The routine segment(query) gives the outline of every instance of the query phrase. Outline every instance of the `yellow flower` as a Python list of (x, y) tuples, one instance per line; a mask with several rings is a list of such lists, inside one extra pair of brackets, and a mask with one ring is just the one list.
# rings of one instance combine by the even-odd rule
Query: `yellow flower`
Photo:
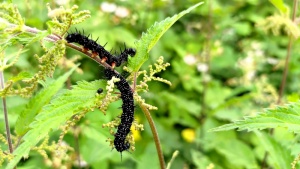
[(186, 142), (190, 142), (188, 143), (194, 142), (196, 134), (195, 135), (195, 130), (191, 128), (187, 128), (183, 130), (182, 130), (181, 134), (183, 138)]
[(134, 126), (131, 126), (131, 131), (133, 135), (135, 141), (138, 141), (142, 139), (141, 134), (139, 130), (136, 130)]
[(135, 119), (131, 127), (131, 131), (133, 135), (134, 139), (134, 141), (140, 141), (142, 139), (141, 134), (141, 130), (143, 130), (143, 125), (140, 125), (138, 124), (140, 120), (140, 117), (139, 116), (135, 116)]

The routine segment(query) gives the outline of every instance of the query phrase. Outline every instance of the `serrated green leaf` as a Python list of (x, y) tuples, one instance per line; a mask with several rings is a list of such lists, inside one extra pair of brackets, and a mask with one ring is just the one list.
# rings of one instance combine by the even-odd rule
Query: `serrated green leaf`
[(76, 66), (59, 78), (57, 80), (50, 82), (47, 87), (40, 91), (36, 96), (31, 99), (27, 105), (25, 110), (22, 111), (16, 122), (16, 124), (15, 128), (16, 132), (19, 136), (23, 136), (29, 129), (29, 124), (33, 121), (35, 116), (41, 111), (43, 106), (49, 103), (51, 98), (63, 87), (63, 85), (67, 79), (78, 66)]
[(46, 37), (46, 36), (50, 34), (46, 31), (40, 31), (42, 32), (37, 32), (37, 33), (33, 35), (28, 33), (22, 33), (17, 36), (11, 37), (3, 37), (0, 41), (1, 44), (3, 48), (14, 45), (19, 43), (24, 44), (25, 44), (24, 49), (23, 48), (22, 53), (26, 52), (25, 48), (31, 45), (32, 45), (32, 43), (36, 42)]
[(231, 130), (237, 128), (240, 130), (245, 130), (252, 131), (258, 129), (260, 130), (270, 128), (282, 127), (286, 128), (290, 131), (296, 133), (300, 133), (300, 106), (299, 102), (295, 102), (285, 106), (280, 106), (274, 109), (266, 109), (265, 112), (264, 112), (252, 117), (245, 117), (245, 119), (233, 122), (233, 123), (210, 129), (210, 131), (220, 131)]
[(46, 105), (42, 110), (36, 117), (34, 122), (29, 125), (30, 129), (24, 136), (21, 141), (22, 142), (13, 153), (14, 157), (9, 163), (5, 169), (10, 169), (14, 168), (22, 157), (28, 154), (31, 148), (33, 147), (42, 139), (52, 130), (58, 129), (60, 125), (64, 123), (69, 119), (75, 114), (81, 111), (88, 110), (95, 107), (95, 103), (98, 99), (95, 96), (97, 90), (100, 87), (104, 88), (107, 82), (98, 80), (97, 81), (89, 82), (83, 81), (72, 87), (72, 90), (66, 90), (52, 101), (51, 104)]
[(291, 168), (291, 163), (292, 163), (294, 159), (290, 152), (288, 148), (284, 147), (272, 137), (268, 135), (258, 131), (255, 132), (255, 133), (262, 144), (264, 146), (270, 157), (270, 162), (272, 166), (272, 168), (279, 169), (287, 169)]
[(177, 14), (170, 18), (171, 17), (169, 17), (162, 21), (158, 23), (157, 22), (148, 29), (146, 33), (143, 33), (141, 39), (136, 42), (136, 46), (137, 52), (135, 56), (130, 58), (129, 59), (128, 63), (128, 67), (131, 72), (137, 72), (145, 61), (147, 61), (149, 57), (148, 53), (161, 37), (176, 21), (189, 12), (200, 5), (204, 3), (202, 2), (201, 2)]
[(36, 34), (33, 35), (35, 36), (31, 35), (28, 37), (24, 36), (24, 38), (21, 38), (21, 36), (19, 41), (22, 42), (24, 42), (22, 43), (27, 45), (25, 46), (29, 46), (33, 44), (32, 43), (39, 41), (43, 39), (50, 34), (48, 33), (50, 32), (44, 31), (39, 31), (41, 32), (37, 32)]

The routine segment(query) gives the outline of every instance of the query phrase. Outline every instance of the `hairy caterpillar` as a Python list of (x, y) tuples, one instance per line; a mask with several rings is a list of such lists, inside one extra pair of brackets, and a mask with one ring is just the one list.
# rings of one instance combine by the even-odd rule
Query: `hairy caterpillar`
[(113, 70), (107, 67), (104, 71), (105, 75), (108, 79), (112, 79), (113, 76), (120, 79), (120, 81), (116, 82), (115, 83), (121, 94), (121, 98), (123, 103), (122, 108), (123, 112), (121, 116), (121, 121), (120, 126), (119, 124), (116, 134), (115, 132), (114, 146), (118, 152), (121, 152), (130, 148), (130, 144), (127, 140), (126, 142), (126, 137), (130, 131), (130, 128), (134, 119), (134, 104), (133, 93), (129, 84), (124, 77), (117, 73)]
[[(122, 104), (122, 110), (123, 112), (121, 116), (121, 122), (118, 127), (117, 132), (113, 135), (115, 136), (114, 143), (114, 147), (117, 151), (121, 153), (126, 150), (130, 149), (130, 142), (126, 141), (126, 137), (130, 131), (131, 126), (134, 119), (134, 104), (133, 93), (129, 84), (124, 77), (119, 74), (110, 68), (105, 68), (104, 73), (106, 78), (110, 80), (114, 76), (120, 79), (120, 81), (114, 83), (117, 87), (121, 94)], [(125, 48), (122, 52), (122, 49), (118, 55), (114, 55), (109, 52), (102, 46), (95, 41), (91, 39), (89, 39), (89, 35), (85, 37), (84, 32), (76, 31), (76, 32), (68, 34), (65, 39), (66, 39), (68, 43), (76, 43), (82, 46), (84, 51), (91, 51), (94, 56), (98, 55), (100, 57), (101, 61), (105, 62), (111, 66), (112, 68), (120, 66), (122, 63), (127, 62), (129, 55), (133, 57), (136, 53), (136, 50), (132, 48)], [(103, 92), (103, 89), (99, 88), (97, 91), (98, 95)]]
[(101, 59), (104, 63), (105, 62), (114, 68), (115, 67), (119, 67), (120, 65), (128, 60), (128, 55), (133, 56), (136, 54), (136, 50), (132, 48), (125, 48), (120, 54), (115, 56), (113, 55), (104, 48), (106, 44), (103, 46), (99, 44), (95, 41), (91, 39), (89, 39), (89, 35), (87, 36), (84, 35), (84, 31), (82, 34), (80, 31), (76, 30), (76, 32), (68, 34), (65, 39), (66, 39), (68, 43), (77, 43), (82, 46), (83, 46), (83, 50), (90, 50), (93, 54), (94, 55), (98, 55)]

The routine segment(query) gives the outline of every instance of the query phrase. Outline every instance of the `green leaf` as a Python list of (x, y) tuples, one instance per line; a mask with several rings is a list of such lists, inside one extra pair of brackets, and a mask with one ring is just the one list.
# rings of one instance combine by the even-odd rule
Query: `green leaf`
[[(84, 131), (82, 134), (80, 141), (81, 144), (80, 151), (82, 157), (87, 163), (96, 168), (103, 168), (103, 165), (104, 164), (108, 162), (107, 159), (112, 157), (117, 154), (118, 155), (120, 154), (116, 153), (110, 153), (111, 149), (112, 148), (106, 145), (108, 145), (104, 138), (107, 137), (104, 135), (95, 128), (91, 126), (82, 126), (82, 131)], [(96, 166), (100, 163), (102, 166)], [(97, 148), (94, 147), (97, 146)], [(98, 157), (102, 156), (101, 157), (101, 158)]]
[(16, 82), (24, 79), (28, 79), (33, 76), (28, 72), (21, 72), (16, 76), (12, 77), (8, 80), (13, 80), (11, 81)]
[[(153, 158), (153, 154), (157, 153), (156, 152), (156, 148), (155, 150), (154, 144), (148, 144), (145, 149), (143, 154), (140, 156), (138, 161), (137, 166), (136, 168), (145, 169), (145, 168), (149, 168), (149, 165), (150, 166), (159, 166), (159, 163), (158, 158)], [(150, 168), (152, 168), (152, 167), (150, 167)], [(154, 167), (153, 167), (153, 168), (156, 168)]]
[(236, 23), (232, 25), (232, 26), (238, 34), (242, 36), (246, 36), (250, 35), (252, 30), (250, 29), (252, 28), (250, 23), (248, 22), (238, 22), (240, 23)]
[(270, 157), (270, 162), (272, 166), (273, 164), (272, 168), (279, 169), (287, 169), (291, 168), (291, 163), (292, 163), (294, 159), (290, 152), (287, 148), (283, 146), (272, 137), (268, 135), (258, 131), (255, 132), (255, 133), (262, 144), (264, 146)]
[(27, 105), (25, 110), (22, 111), (16, 122), (16, 124), (15, 128), (16, 132), (19, 136), (23, 136), (29, 129), (29, 124), (33, 121), (35, 116), (41, 111), (43, 106), (49, 103), (51, 98), (55, 94), (63, 87), (63, 85), (67, 79), (78, 66), (76, 66), (59, 78), (57, 80), (50, 82), (47, 87), (40, 91), (36, 96), (31, 99)]
[(216, 151), (217, 151), (225, 157), (229, 163), (234, 164), (232, 165), (237, 166), (245, 168), (258, 168), (255, 157), (254, 153), (248, 145), (236, 139), (227, 139), (220, 142), (216, 147)]
[(177, 14), (170, 18), (171, 17), (169, 17), (162, 21), (158, 23), (157, 22), (148, 29), (146, 33), (143, 33), (141, 39), (136, 42), (136, 46), (137, 52), (135, 56), (130, 58), (129, 59), (128, 63), (128, 67), (131, 72), (137, 72), (143, 64), (144, 62), (148, 60), (149, 56), (148, 54), (149, 52), (161, 37), (176, 21), (189, 12), (200, 5), (204, 3), (202, 2), (201, 2)]
[(166, 92), (163, 92), (159, 95), (161, 99), (169, 101), (168, 102), (168, 106), (170, 114), (171, 119), (170, 120), (184, 125), (187, 126), (193, 127), (197, 126), (199, 122), (197, 120), (196, 121), (194, 117), (199, 115), (199, 113), (201, 110), (201, 105), (200, 105), (196, 102), (180, 97), (178, 95)]
[(196, 166), (196, 167), (200, 169), (203, 168), (210, 168), (207, 166), (213, 165), (211, 164), (215, 165), (214, 166), (216, 169), (221, 167), (217, 166), (217, 164), (214, 164), (213, 163), (213, 162), (209, 159), (210, 158), (199, 151), (195, 151), (193, 148), (191, 151), (191, 155), (193, 162)]
[(252, 117), (245, 117), (245, 119), (233, 122), (233, 123), (220, 126), (209, 130), (212, 131), (220, 131), (231, 130), (237, 128), (240, 130), (245, 130), (252, 131), (258, 129), (262, 130), (263, 129), (270, 128), (283, 127), (287, 128), (290, 132), (300, 133), (300, 102), (296, 102), (285, 106), (278, 106), (277, 108), (273, 109), (266, 109), (265, 112), (264, 112)]
[(107, 82), (98, 80), (97, 81), (89, 82), (84, 81), (78, 82), (78, 84), (72, 87), (72, 90), (66, 90), (52, 101), (51, 104), (46, 105), (41, 112), (36, 116), (35, 121), (30, 124), (30, 129), (24, 136), (21, 141), (22, 142), (13, 153), (14, 157), (9, 163), (5, 169), (10, 169), (14, 168), (22, 157), (28, 154), (31, 148), (33, 147), (42, 139), (52, 130), (58, 129), (60, 125), (64, 123), (69, 119), (76, 113), (84, 111), (88, 111), (96, 107), (96, 102), (100, 100), (96, 96), (96, 92), (99, 87), (105, 88)]
[(289, 11), (287, 6), (284, 4), (283, 0), (269, 0), (278, 10), (284, 14), (288, 14)]

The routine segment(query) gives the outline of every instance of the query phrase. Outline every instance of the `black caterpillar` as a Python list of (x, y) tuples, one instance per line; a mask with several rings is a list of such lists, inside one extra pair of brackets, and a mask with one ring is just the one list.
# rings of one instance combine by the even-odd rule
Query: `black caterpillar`
[[(118, 127), (116, 134), (115, 132), (114, 146), (118, 152), (122, 152), (130, 148), (130, 142), (126, 141), (126, 137), (130, 131), (130, 128), (134, 119), (134, 104), (133, 93), (129, 84), (124, 77), (117, 73), (113, 69), (105, 68), (104, 73), (107, 79), (112, 79), (113, 75), (121, 80), (115, 83), (121, 94), (121, 98), (123, 103), (122, 108), (123, 112), (121, 116), (121, 122)], [(106, 45), (102, 46), (95, 41), (84, 35), (84, 32), (81, 33), (80, 31), (76, 30), (76, 32), (67, 35), (65, 39), (66, 39), (68, 43), (77, 43), (83, 47), (83, 50), (87, 51), (90, 50), (93, 55), (99, 55), (100, 59), (110, 65), (112, 68), (117, 67), (128, 60), (128, 55), (133, 56), (136, 54), (136, 50), (132, 48), (126, 48), (122, 51), (121, 51), (119, 55), (113, 55), (104, 48)], [(99, 88), (97, 91), (98, 95), (103, 92), (103, 89)]]
[(98, 94), (101, 94), (103, 91), (102, 87), (101, 89), (100, 87), (97, 91)]
[(101, 59), (111, 66), (114, 67), (119, 67), (120, 65), (128, 60), (128, 55), (133, 56), (136, 54), (136, 50), (132, 48), (125, 48), (119, 55), (115, 56), (113, 55), (104, 48), (105, 46), (106, 45), (102, 46), (95, 41), (91, 39), (89, 39), (89, 35), (87, 36), (84, 35), (84, 31), (82, 34), (80, 31), (76, 30), (76, 31), (77, 32), (68, 34), (65, 39), (66, 39), (68, 43), (77, 43), (84, 47), (82, 48), (85, 50), (91, 50), (94, 55), (98, 55)]
[(115, 83), (121, 94), (121, 98), (123, 103), (122, 108), (123, 112), (121, 116), (121, 121), (120, 126), (119, 124), (116, 134), (115, 132), (114, 146), (118, 152), (121, 152), (130, 148), (130, 145), (128, 141), (126, 141), (126, 137), (130, 131), (130, 128), (134, 119), (134, 104), (133, 93), (129, 84), (124, 77), (117, 73), (113, 70), (107, 67), (104, 71), (106, 77), (110, 80), (114, 76), (120, 79), (120, 81), (116, 82)]

